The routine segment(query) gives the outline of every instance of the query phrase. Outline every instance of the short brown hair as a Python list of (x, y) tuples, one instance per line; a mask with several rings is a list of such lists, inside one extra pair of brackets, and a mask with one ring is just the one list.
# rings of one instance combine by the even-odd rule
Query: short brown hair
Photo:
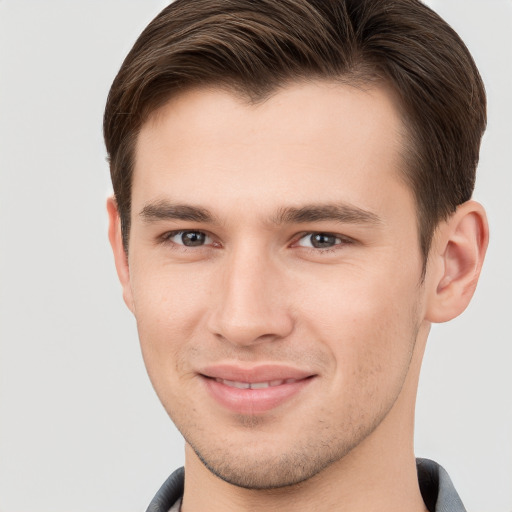
[(409, 140), (404, 175), (416, 198), (421, 249), (426, 263), (432, 236), (436, 225), (472, 196), (481, 138), (486, 125), (486, 101), (483, 83), (469, 51), (454, 30), (435, 13), (418, 0), (177, 0), (162, 11), (144, 30), (125, 59), (111, 87), (104, 114), (104, 134), (114, 191), (120, 214), (124, 244), (127, 251), (130, 225), (131, 191), (135, 143), (139, 131), (148, 116), (180, 90), (194, 86), (217, 85), (241, 93), (251, 101), (257, 101), (287, 82), (308, 79), (341, 80), (349, 84), (382, 80), (391, 85), (398, 96)]

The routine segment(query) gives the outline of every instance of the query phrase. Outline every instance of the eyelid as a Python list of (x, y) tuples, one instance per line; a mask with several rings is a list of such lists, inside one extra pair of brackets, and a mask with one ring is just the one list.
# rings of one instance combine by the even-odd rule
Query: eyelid
[[(293, 246), (320, 252), (323, 251), (329, 251), (335, 250), (340, 247), (345, 245), (354, 243), (353, 239), (347, 236), (339, 234), (326, 231), (307, 231), (309, 232), (304, 232), (298, 235), (292, 245)], [(315, 247), (311, 245), (302, 245), (298, 243), (304, 239), (314, 235), (322, 235), (334, 237), (336, 241), (334, 245), (330, 247), (320, 248)]]
[[(204, 247), (213, 244), (213, 237), (207, 232), (203, 230), (197, 229), (180, 229), (178, 230), (167, 231), (158, 237), (161, 243), (170, 243), (183, 248), (187, 248), (187, 249)], [(182, 235), (185, 233), (200, 233), (205, 235), (205, 243), (201, 245), (195, 246), (187, 246), (184, 244), (177, 241), (171, 239), (177, 236)]]

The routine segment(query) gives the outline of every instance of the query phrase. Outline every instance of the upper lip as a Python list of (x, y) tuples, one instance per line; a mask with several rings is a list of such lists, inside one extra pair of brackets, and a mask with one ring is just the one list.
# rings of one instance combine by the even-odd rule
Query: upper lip
[(255, 366), (245, 367), (238, 364), (220, 364), (208, 366), (200, 370), (200, 374), (209, 378), (226, 380), (239, 382), (254, 383), (289, 379), (300, 380), (315, 375), (313, 372), (282, 364), (263, 364)]

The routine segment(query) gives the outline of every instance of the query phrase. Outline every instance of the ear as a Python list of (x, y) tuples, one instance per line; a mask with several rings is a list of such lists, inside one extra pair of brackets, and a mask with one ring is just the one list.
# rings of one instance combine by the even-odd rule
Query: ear
[(468, 201), (458, 207), (456, 211), (446, 222), (442, 222), (436, 231), (429, 259), (429, 291), (426, 320), (433, 322), (444, 322), (452, 319), (461, 314), (469, 304), (477, 285), (488, 243), (489, 235), (488, 225), (485, 211), (481, 205), (474, 201)]
[(129, 273), (128, 257), (123, 244), (120, 218), (115, 197), (110, 197), (107, 201), (107, 209), (109, 220), (109, 225), (108, 236), (113, 252), (117, 272), (123, 291), (123, 298), (130, 311), (134, 312), (134, 306)]

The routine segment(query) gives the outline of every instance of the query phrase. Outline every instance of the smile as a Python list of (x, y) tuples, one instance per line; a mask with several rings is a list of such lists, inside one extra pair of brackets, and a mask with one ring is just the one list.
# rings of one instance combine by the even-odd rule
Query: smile
[(271, 387), (279, 386), (285, 384), (289, 384), (297, 381), (297, 379), (281, 379), (263, 382), (252, 382), (254, 383), (246, 382), (232, 381), (224, 379), (216, 378), (216, 382), (218, 382), (227, 386), (239, 389), (265, 389)]
[(250, 415), (266, 413), (280, 406), (293, 403), (293, 399), (298, 395), (305, 393), (316, 379), (317, 375), (313, 373), (288, 366), (278, 365), (263, 365), (250, 368), (242, 368), (236, 365), (218, 365), (202, 369), (199, 375), (204, 385), (209, 400), (214, 407), (220, 406), (222, 410), (243, 415)]

